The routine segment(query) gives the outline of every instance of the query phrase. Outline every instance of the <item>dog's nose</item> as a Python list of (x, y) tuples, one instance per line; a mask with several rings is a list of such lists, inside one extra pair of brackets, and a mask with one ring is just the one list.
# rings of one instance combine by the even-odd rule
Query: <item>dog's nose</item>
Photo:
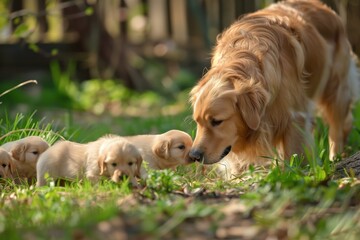
[(197, 149), (191, 149), (190, 154), (189, 152), (189, 157), (191, 160), (195, 162), (196, 161), (201, 161), (203, 158), (204, 153), (201, 151)]

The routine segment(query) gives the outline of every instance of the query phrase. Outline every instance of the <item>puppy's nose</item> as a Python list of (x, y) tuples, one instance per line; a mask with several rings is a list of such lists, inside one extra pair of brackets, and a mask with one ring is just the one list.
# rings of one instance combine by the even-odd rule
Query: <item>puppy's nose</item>
[(189, 152), (189, 157), (192, 161), (196, 162), (194, 161), (201, 161), (203, 158), (204, 153), (200, 150), (196, 149), (191, 149), (190, 154)]

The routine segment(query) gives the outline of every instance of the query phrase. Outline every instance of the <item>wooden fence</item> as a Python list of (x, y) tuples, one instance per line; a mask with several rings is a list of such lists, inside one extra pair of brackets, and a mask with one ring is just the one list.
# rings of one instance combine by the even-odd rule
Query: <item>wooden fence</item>
[[(38, 54), (44, 56), (44, 61), (38, 64), (45, 64), (47, 59), (57, 58), (65, 60), (71, 58), (84, 63), (89, 71), (89, 77), (120, 78), (129, 86), (136, 89), (148, 89), (150, 85), (134, 66), (133, 61), (136, 56), (147, 57), (156, 57), (172, 61), (187, 63), (198, 71), (209, 63), (209, 53), (217, 35), (232, 22), (241, 15), (263, 7), (273, 2), (273, 0), (68, 0), (9, 0), (0, 2), (0, 17), (4, 20), (0, 22), (0, 69), (9, 64), (17, 64), (17, 59), (12, 59), (11, 48), (15, 49), (25, 63), (34, 61), (33, 55), (19, 51), (19, 47), (26, 46)], [(357, 27), (360, 22), (360, 0), (341, 1), (337, 0), (323, 0), (340, 13), (346, 23), (352, 45), (356, 52), (360, 55), (360, 32)], [(1, 57), (5, 51), (9, 56)]]

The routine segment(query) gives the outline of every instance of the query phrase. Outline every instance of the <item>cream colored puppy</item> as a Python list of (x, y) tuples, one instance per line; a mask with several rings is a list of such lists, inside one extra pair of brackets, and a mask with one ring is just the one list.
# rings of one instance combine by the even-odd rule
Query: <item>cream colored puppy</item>
[(5, 143), (1, 147), (12, 155), (13, 161), (16, 170), (13, 175), (22, 178), (26, 178), (30, 179), (36, 177), (36, 164), (39, 157), (45, 150), (49, 148), (49, 144), (45, 140), (40, 137), (36, 136), (30, 136), (14, 141)]
[(139, 176), (142, 159), (140, 154), (136, 148), (125, 139), (120, 137), (102, 137), (96, 141), (85, 144), (81, 144), (68, 141), (59, 141), (42, 154), (37, 164), (37, 186), (42, 186), (46, 184), (45, 173), (54, 179), (67, 179), (71, 180), (88, 178), (92, 183), (98, 182), (101, 176), (109, 177), (112, 181), (117, 182), (121, 179), (123, 175), (127, 175), (134, 186), (138, 186), (135, 176)]
[[(192, 139), (189, 134), (185, 132), (177, 130), (171, 130), (162, 134), (154, 135), (143, 135), (131, 136), (125, 137), (140, 150), (143, 160), (147, 162), (149, 167), (153, 169), (164, 169), (173, 168), (179, 165), (184, 165), (190, 163), (189, 154), (192, 144)], [(146, 177), (146, 172), (142, 168), (142, 178)]]
[(15, 169), (13, 168), (15, 168), (12, 157), (10, 153), (4, 149), (0, 147), (0, 179), (14, 178), (13, 177), (13, 173)]

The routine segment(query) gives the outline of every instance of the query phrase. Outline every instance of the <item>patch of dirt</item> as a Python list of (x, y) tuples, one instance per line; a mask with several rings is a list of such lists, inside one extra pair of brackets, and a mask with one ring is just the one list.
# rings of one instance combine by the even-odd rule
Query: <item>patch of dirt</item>
[(216, 192), (201, 190), (192, 195), (178, 192), (172, 194), (184, 197), (189, 204), (194, 201), (200, 201), (210, 206), (214, 206), (219, 209), (217, 214), (200, 217), (190, 217), (176, 221), (176, 219), (160, 219), (163, 223), (159, 225), (159, 229), (154, 233), (144, 233), (140, 228), (140, 220), (126, 212), (136, 205), (150, 203), (140, 193), (131, 195), (118, 201), (119, 208), (123, 210), (118, 216), (110, 220), (101, 222), (96, 225), (96, 238), (101, 239), (139, 239), (143, 240), (152, 239), (194, 239), (198, 240), (219, 239), (265, 239), (272, 235), (277, 239), (281, 239), (281, 236), (285, 234), (278, 231), (270, 233), (257, 226), (251, 212), (249, 212), (247, 207), (241, 203), (239, 199), (242, 196), (234, 190), (228, 192)]

